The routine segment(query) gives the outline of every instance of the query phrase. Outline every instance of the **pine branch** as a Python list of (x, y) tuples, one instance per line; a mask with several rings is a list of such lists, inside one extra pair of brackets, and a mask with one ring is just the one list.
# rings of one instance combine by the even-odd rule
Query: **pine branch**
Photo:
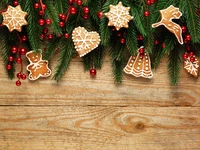
[(169, 56), (168, 72), (171, 84), (172, 85), (177, 85), (180, 77), (180, 71), (181, 61), (180, 52), (180, 48), (178, 46), (174, 46), (176, 47), (170, 51)]
[(67, 0), (56, 0), (55, 5), (56, 10), (60, 13), (64, 13), (67, 9), (69, 6), (68, 2), (65, 1)]
[(42, 42), (40, 38), (40, 34), (42, 33), (42, 27), (38, 24), (39, 16), (38, 12), (34, 9), (34, 6), (33, 8), (35, 2), (31, 0), (28, 0), (24, 1), (24, 2), (22, 6), (23, 11), (27, 12), (29, 13), (27, 18), (28, 24), (26, 27), (28, 35), (28, 38), (30, 42), (31, 46), (32, 49), (34, 50), (41, 49), (42, 45)]
[(138, 48), (137, 37), (136, 29), (133, 22), (131, 21), (129, 24), (129, 28), (127, 29), (126, 40), (126, 44), (127, 48), (129, 51), (131, 55), (136, 53)]
[(53, 38), (51, 42), (48, 43), (47, 48), (44, 53), (43, 58), (46, 60), (50, 61), (51, 57), (55, 54), (55, 49), (61, 46), (60, 45), (60, 44), (62, 40), (62, 38)]
[[(174, 46), (176, 42), (173, 41), (176, 40), (172, 34), (168, 35), (167, 36), (167, 37), (164, 42), (165, 43), (165, 47), (163, 49), (162, 47), (162, 43), (161, 43), (157, 46), (158, 45), (154, 46), (153, 52), (152, 63), (152, 68), (156, 69), (159, 65), (161, 60), (166, 54), (170, 53), (171, 50), (175, 48)], [(162, 35), (164, 35), (163, 33)]]
[(45, 11), (45, 18), (49, 18), (51, 21), (50, 27), (53, 32), (57, 35), (61, 34), (62, 33), (61, 29), (59, 25), (59, 21), (58, 12), (55, 8), (55, 4), (48, 0), (46, 0), (45, 3), (47, 7), (47, 9)]
[[(112, 31), (110, 27), (108, 27), (108, 20), (104, 15), (101, 20), (100, 26), (101, 40), (101, 45), (107, 47), (109, 44), (112, 33)], [(113, 0), (109, 0), (108, 2), (107, 0), (102, 9), (103, 13), (105, 13), (109, 11), (109, 5), (113, 4), (112, 1)]]
[(197, 20), (198, 18), (196, 13), (195, 4), (193, 1), (189, 0), (184, 0), (186, 1), (180, 1), (182, 2), (181, 7), (182, 5), (181, 9), (181, 13), (182, 11), (185, 17), (186, 15), (186, 21), (189, 32), (192, 38), (192, 40), (195, 44), (196, 43), (200, 42), (200, 35), (199, 37), (200, 31), (200, 26), (198, 21)]
[(55, 75), (54, 73), (53, 79), (57, 81), (58, 82), (60, 81), (63, 76), (65, 72), (68, 68), (73, 55), (74, 49), (73, 43), (71, 39), (67, 39), (67, 40), (63, 38), (62, 40), (61, 49), (60, 55), (59, 57), (58, 64), (56, 68)]
[(112, 39), (112, 46), (113, 44), (112, 48), (111, 46), (109, 51), (111, 58), (112, 56), (112, 69), (115, 81), (115, 83), (120, 83), (122, 82), (123, 74), (124, 62), (125, 50), (125, 46), (118, 42), (117, 43), (115, 38)]
[[(7, 72), (9, 78), (12, 79), (15, 77), (15, 61), (11, 62), (8, 61), (9, 56), (10, 56), (14, 55), (11, 53), (11, 47), (14, 45), (16, 45), (16, 40), (15, 42), (16, 36), (15, 37), (14, 33), (10, 33), (7, 29), (3, 28), (0, 33), (0, 37), (1, 41), (2, 41), (0, 45), (1, 45), (1, 55), (3, 58), (5, 68)], [(12, 67), (10, 70), (6, 69), (6, 67), (9, 63)], [(16, 56), (12, 56), (14, 57)]]

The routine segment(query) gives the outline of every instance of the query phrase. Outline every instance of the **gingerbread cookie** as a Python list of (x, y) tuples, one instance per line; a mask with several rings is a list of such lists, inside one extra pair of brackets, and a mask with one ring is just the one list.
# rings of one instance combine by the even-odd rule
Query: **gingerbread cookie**
[(75, 47), (75, 48), (78, 52), (80, 57), (84, 56), (85, 55), (96, 48), (97, 48), (100, 43), (100, 37), (98, 33), (93, 31), (92, 32), (88, 32), (85, 28), (81, 27), (78, 27), (74, 29), (72, 33), (72, 37)]
[[(190, 57), (189, 57), (184, 61), (184, 69), (189, 72), (189, 73), (195, 77), (198, 77), (199, 73), (199, 62), (197, 58), (195, 58), (193, 62), (190, 61)], [(195, 57), (196, 56), (191, 56), (191, 57)]]
[(27, 67), (27, 69), (30, 73), (29, 74), (29, 79), (31, 80), (35, 80), (39, 78), (40, 77), (47, 77), (51, 75), (51, 71), (48, 66), (48, 61), (46, 60), (42, 60), (42, 56), (41, 52), (39, 53), (35, 53), (32, 51), (31, 51), (27, 53), (26, 56), (28, 59), (30, 63)]
[(152, 27), (155, 28), (161, 25), (164, 25), (168, 30), (174, 34), (175, 34), (175, 35), (177, 39), (180, 44), (183, 44), (182, 31), (181, 26), (177, 24), (172, 21), (172, 19), (179, 19), (182, 15), (182, 14), (179, 10), (179, 8), (177, 8), (172, 5), (171, 5), (166, 9), (160, 10), (161, 16), (161, 21), (157, 23), (152, 24)]
[(20, 5), (16, 6), (18, 7), (13, 7), (9, 5), (6, 11), (4, 12), (2, 12), (3, 17), (3, 21), (2, 24), (6, 26), (9, 30), (11, 32), (14, 30), (16, 30), (20, 32), (21, 32), (22, 28), (22, 26), (26, 25), (28, 24), (26, 20), (25, 21), (25, 17), (26, 17), (28, 13), (23, 11), (22, 10)]
[(137, 57), (133, 56), (131, 56), (128, 62), (128, 63), (124, 69), (124, 72), (128, 74), (130, 74), (136, 77), (152, 78), (153, 76), (153, 74), (151, 68), (151, 63), (149, 55), (145, 52), (141, 56), (141, 53), (139, 53), (139, 49), (144, 47), (140, 47), (138, 50), (138, 52)]
[(109, 19), (108, 26), (115, 26), (116, 30), (121, 30), (119, 29), (123, 27), (128, 28), (128, 22), (134, 18), (131, 15), (130, 17), (129, 10), (130, 12), (130, 7), (124, 7), (122, 4), (122, 2), (119, 2), (116, 6), (110, 5), (109, 8), (110, 6), (110, 11), (107, 13), (105, 13), (105, 16)]

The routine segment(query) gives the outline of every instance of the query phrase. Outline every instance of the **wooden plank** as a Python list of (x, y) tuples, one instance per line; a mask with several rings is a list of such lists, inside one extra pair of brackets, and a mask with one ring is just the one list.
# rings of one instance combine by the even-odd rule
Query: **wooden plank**
[(66, 149), (69, 150), (135, 150), (178, 150), (189, 149), (191, 150), (200, 148), (200, 113), (199, 108), (169, 107), (107, 107), (82, 107), (62, 106), (36, 107), (0, 106), (0, 145), (2, 150), (53, 150), (57, 149), (62, 150)]
[[(16, 87), (15, 84), (16, 79), (12, 81), (8, 80), (5, 71), (0, 72), (0, 105), (70, 105), (74, 105), (85, 106), (89, 105), (114, 106), (180, 106), (200, 106), (200, 84), (200, 80), (193, 78), (184, 71), (182, 71), (182, 77), (179, 86), (170, 86), (167, 74), (166, 60), (164, 59), (158, 69), (154, 73), (154, 77), (152, 80), (133, 77), (129, 75), (125, 75), (122, 85), (114, 84), (111, 66), (110, 62), (107, 60), (103, 66), (102, 70), (98, 71), (96, 78), (91, 78), (88, 72), (84, 72), (80, 58), (78, 61), (72, 61), (70, 68), (63, 78), (61, 82), (57, 83), (49, 78), (36, 81), (22, 81), (22, 87)], [(0, 65), (0, 70), (4, 70), (3, 65)], [(51, 64), (55, 64), (55, 62)]]

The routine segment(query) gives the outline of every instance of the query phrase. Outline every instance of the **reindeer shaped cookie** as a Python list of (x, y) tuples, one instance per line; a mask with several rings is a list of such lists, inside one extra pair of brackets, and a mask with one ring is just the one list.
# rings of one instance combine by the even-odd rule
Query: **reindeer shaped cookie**
[(47, 77), (51, 75), (51, 71), (48, 67), (48, 61), (46, 60), (42, 60), (42, 55), (40, 51), (40, 53), (36, 53), (32, 51), (31, 51), (27, 53), (26, 56), (30, 62), (31, 63), (27, 66), (27, 70), (31, 73), (29, 73), (29, 79), (31, 80), (35, 80), (39, 78), (40, 77)]
[(171, 5), (166, 9), (160, 10), (161, 16), (161, 21), (157, 23), (152, 24), (152, 27), (155, 28), (161, 25), (164, 25), (168, 30), (174, 34), (175, 34), (175, 35), (177, 39), (180, 44), (183, 44), (182, 31), (181, 27), (177, 24), (172, 21), (172, 19), (179, 19), (182, 15), (182, 14), (179, 10), (179, 8), (177, 8), (172, 5)]

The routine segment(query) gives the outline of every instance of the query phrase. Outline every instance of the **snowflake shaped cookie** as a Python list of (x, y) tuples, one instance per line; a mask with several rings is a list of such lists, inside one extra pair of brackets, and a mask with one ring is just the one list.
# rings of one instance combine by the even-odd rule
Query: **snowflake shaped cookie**
[(184, 62), (184, 69), (186, 69), (189, 73), (195, 77), (198, 77), (199, 67), (199, 62), (195, 57), (195, 61), (193, 62), (190, 61), (190, 57), (188, 57)]
[(72, 33), (72, 37), (75, 47), (75, 48), (78, 52), (80, 57), (84, 56), (85, 55), (96, 48), (97, 48), (100, 43), (100, 37), (98, 33), (93, 31), (92, 32), (88, 32), (85, 28), (81, 27), (78, 27), (74, 29)]
[(105, 12), (105, 16), (109, 19), (108, 26), (115, 26), (116, 30), (121, 30), (119, 29), (123, 27), (128, 28), (128, 22), (134, 18), (131, 15), (130, 17), (129, 10), (130, 12), (130, 7), (124, 7), (122, 4), (122, 2), (119, 2), (116, 6), (110, 5), (109, 8), (110, 6), (110, 11), (106, 13)]
[(23, 25), (27, 25), (28, 24), (26, 20), (25, 21), (25, 17), (26, 17), (28, 13), (23, 11), (22, 10), (20, 5), (16, 6), (18, 7), (13, 7), (9, 5), (6, 12), (2, 12), (3, 18), (3, 22), (2, 24), (8, 27), (9, 31), (12, 32), (13, 30), (17, 30), (17, 31), (21, 32), (22, 28)]

